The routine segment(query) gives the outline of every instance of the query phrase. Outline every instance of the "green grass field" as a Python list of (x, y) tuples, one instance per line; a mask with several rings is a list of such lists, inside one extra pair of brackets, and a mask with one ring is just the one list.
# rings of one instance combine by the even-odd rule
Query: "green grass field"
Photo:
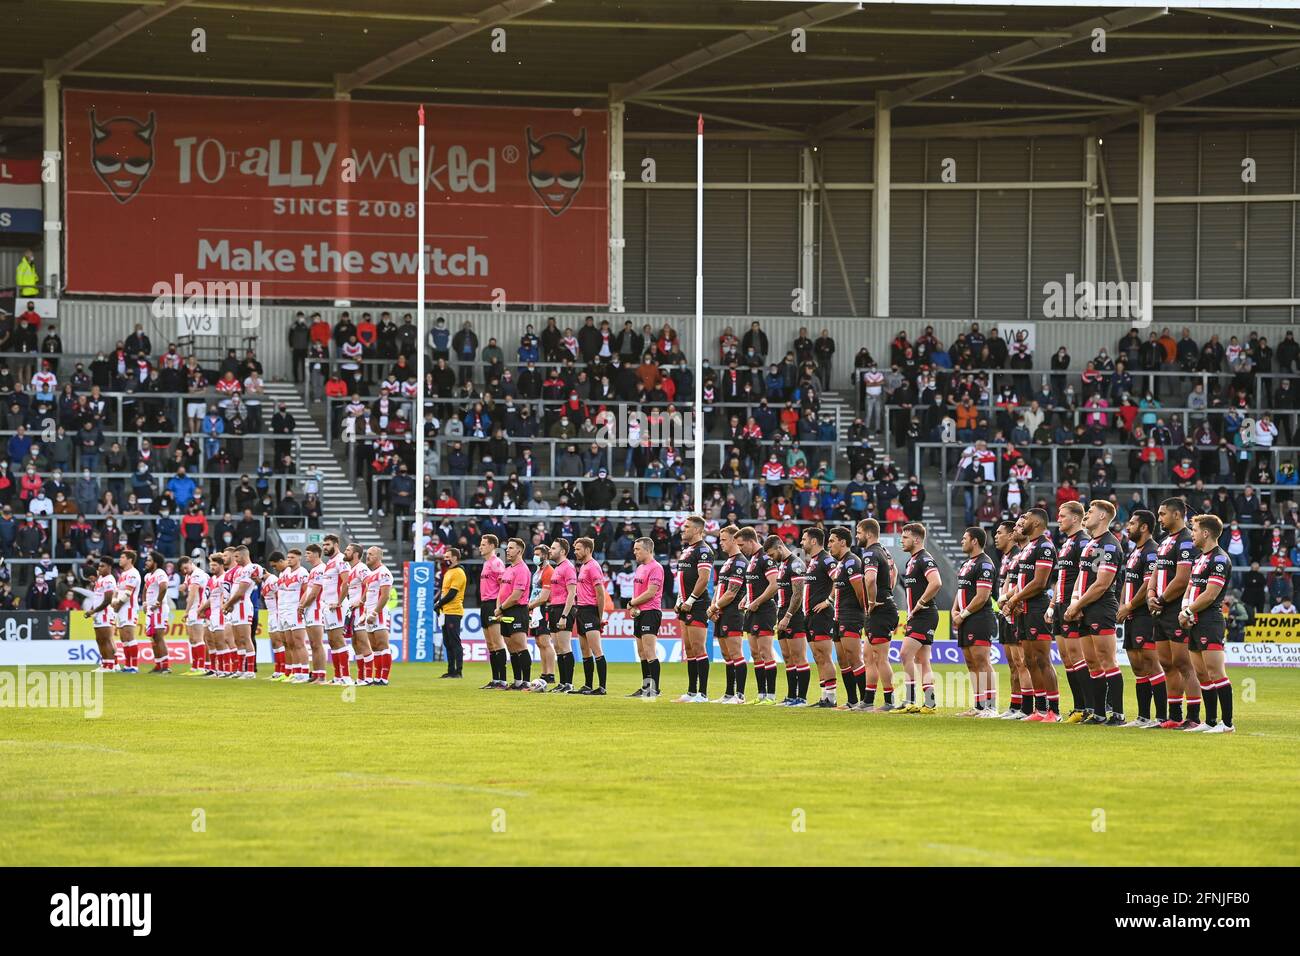
[[(389, 688), (358, 688), (349, 701), (341, 688), (123, 675), (105, 676), (103, 716), (87, 720), (79, 710), (0, 709), (0, 865), (491, 864), (954, 865), (1293, 865), (1300, 852), (1300, 671), (1234, 669), (1238, 734), (1223, 736), (915, 716), (640, 702), (621, 697), (640, 684), (636, 665), (611, 666), (611, 697), (605, 699), (481, 692), (487, 665), (470, 665), (465, 681), (437, 680), (441, 665), (398, 665)], [(682, 665), (665, 667), (665, 690), (685, 689)]]

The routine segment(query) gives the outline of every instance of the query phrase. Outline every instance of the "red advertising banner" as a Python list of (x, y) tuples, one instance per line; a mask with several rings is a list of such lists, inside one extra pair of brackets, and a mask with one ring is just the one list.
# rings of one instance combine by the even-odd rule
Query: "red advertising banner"
[[(416, 105), (355, 101), (222, 98), (72, 90), (65, 92), (65, 224), (68, 290), (76, 293), (156, 295), (183, 282), (258, 282), (264, 299), (416, 299), (418, 158)], [(608, 303), (608, 123), (605, 111), (469, 106), (426, 106), (426, 294), (430, 302), (593, 305)]]

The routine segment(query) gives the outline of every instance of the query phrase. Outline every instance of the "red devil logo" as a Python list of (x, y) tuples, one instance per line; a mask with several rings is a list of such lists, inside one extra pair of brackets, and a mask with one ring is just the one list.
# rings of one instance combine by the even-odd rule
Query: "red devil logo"
[(127, 117), (115, 117), (102, 124), (97, 121), (94, 109), (89, 115), (93, 140), (93, 165), (95, 172), (118, 202), (126, 203), (135, 196), (148, 178), (154, 166), (155, 113), (150, 112), (146, 123)]
[(585, 179), (584, 158), (586, 142), (586, 129), (582, 129), (576, 138), (560, 133), (547, 134), (535, 140), (530, 126), (526, 131), (529, 161), (528, 166), (530, 184), (552, 216), (560, 216), (571, 204)]

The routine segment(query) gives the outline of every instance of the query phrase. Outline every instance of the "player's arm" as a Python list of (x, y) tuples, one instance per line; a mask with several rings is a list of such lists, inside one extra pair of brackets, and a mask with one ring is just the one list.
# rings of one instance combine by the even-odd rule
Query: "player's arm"
[(91, 610), (84, 611), (87, 619), (93, 618), (97, 614), (107, 608), (114, 599), (114, 592), (110, 591), (104, 594), (99, 606)]
[(597, 602), (596, 606), (597, 610), (598, 618), (603, 621), (608, 599), (607, 593), (602, 576), (599, 582), (595, 586), (595, 590)]
[(368, 620), (373, 624), (378, 618), (379, 613), (387, 604), (391, 590), (391, 585), (387, 583), (380, 586), (375, 607), (368, 616)]
[(1192, 563), (1191, 559), (1184, 561), (1179, 559), (1174, 576), (1162, 593), (1155, 595), (1157, 604), (1155, 609), (1177, 604), (1185, 591), (1190, 578)]
[(1200, 613), (1206, 610), (1216, 602), (1225, 585), (1228, 571), (1226, 563), (1221, 564), (1217, 562), (1211, 568), (1206, 584), (1205, 590), (1193, 600), (1186, 603), (1180, 612), (1179, 619), (1186, 625), (1190, 625), (1196, 622)]
[(937, 567), (931, 565), (925, 572), (927, 585), (919, 601), (913, 610), (923, 610), (931, 608), (934, 600), (942, 586), (941, 575)]
[(506, 599), (498, 603), (498, 617), (500, 612), (519, 605), (523, 599), (523, 590), (518, 587), (513, 587)]
[(642, 594), (633, 596), (628, 603), (628, 608), (638, 608), (654, 599), (659, 592), (660, 588), (658, 582), (650, 581), (646, 589)]
[(867, 597), (865, 589), (865, 575), (860, 573), (850, 577), (850, 584), (862, 607), (867, 608)]
[(539, 607), (549, 603), (551, 589), (549, 585), (541, 588), (536, 598), (528, 602), (528, 610), (531, 611)]
[[(344, 569), (337, 572), (337, 576), (336, 594), (340, 596), (339, 600), (328, 606), (332, 610), (339, 610), (345, 598), (343, 597), (347, 591), (349, 575), (348, 570)], [(438, 606), (435, 603), (435, 612)]]
[(1079, 616), (1084, 608), (1098, 600), (1111, 586), (1117, 569), (1111, 563), (1098, 569), (1096, 580), (1084, 591), (1075, 597), (1066, 614), (1067, 619), (1072, 619)]
[(777, 592), (778, 586), (779, 571), (774, 568), (767, 572), (767, 585), (754, 601), (750, 602), (749, 608), (751, 612), (756, 608), (760, 607), (765, 603), (773, 599)]
[(1150, 584), (1152, 577), (1152, 572), (1148, 571), (1141, 581), (1131, 600), (1120, 604), (1117, 614), (1117, 623), (1122, 622), (1137, 611), (1141, 607), (1147, 603), (1150, 590)]
[(740, 591), (740, 582), (735, 578), (727, 578), (725, 586), (723, 590), (715, 599), (715, 607), (720, 611), (730, 605), (736, 598)]
[(1034, 577), (1024, 587), (1013, 593), (1008, 602), (1009, 607), (1013, 609), (1018, 605), (1026, 602), (1043, 593), (1047, 590), (1047, 585), (1054, 566), (1054, 562), (1040, 561), (1036, 563)]
[[(303, 591), (299, 604), (299, 609), (303, 611), (315, 601), (322, 589), (320, 584), (309, 584)], [(236, 600), (236, 596), (239, 592), (237, 587), (228, 603), (227, 601), (227, 609), (228, 611)]]
[[(683, 604), (693, 604), (701, 598), (705, 594), (709, 580), (712, 575), (712, 566), (711, 562), (699, 562), (697, 565), (697, 571), (696, 580), (691, 593)], [(701, 563), (705, 565), (705, 570), (701, 573), (699, 565)]]
[(791, 595), (790, 602), (782, 619), (782, 631), (788, 626), (796, 609), (802, 607), (802, 601), (805, 585), (801, 575), (791, 577)]
[(864, 606), (869, 613), (876, 606), (878, 593), (877, 589), (878, 573), (874, 561), (865, 566), (863, 574), (863, 592), (859, 595), (864, 601)]

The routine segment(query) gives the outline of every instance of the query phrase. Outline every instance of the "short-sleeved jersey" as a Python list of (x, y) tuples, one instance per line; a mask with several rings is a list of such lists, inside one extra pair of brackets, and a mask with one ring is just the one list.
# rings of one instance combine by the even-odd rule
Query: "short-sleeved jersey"
[(238, 570), (238, 566), (231, 566), (224, 571), (221, 577), (223, 600), (229, 598), (233, 590), (234, 584)]
[(828, 552), (822, 549), (816, 556), (809, 558), (804, 571), (803, 611), (808, 615), (820, 604), (830, 600), (834, 582), (832, 571), (837, 564)]
[(224, 607), (225, 593), (223, 585), (224, 574), (220, 575), (211, 575), (207, 583), (206, 599), (208, 603), (209, 627), (223, 627), (225, 623), (225, 616)]
[(1198, 613), (1198, 620), (1213, 620), (1216, 615), (1222, 621), (1222, 602), (1231, 571), (1231, 560), (1225, 551), (1217, 545), (1208, 551), (1199, 554), (1193, 565), (1182, 603), (1185, 608), (1206, 592), (1210, 583), (1220, 587), (1219, 593), (1209, 606)]
[(1090, 540), (1083, 546), (1078, 563), (1078, 573), (1072, 595), (1073, 600), (1079, 597), (1097, 581), (1103, 572), (1109, 571), (1113, 575), (1111, 584), (1091, 606), (1098, 609), (1117, 608), (1118, 576), (1123, 560), (1122, 548), (1114, 535), (1107, 531), (1098, 537)]
[(590, 558), (577, 569), (577, 581), (576, 604), (583, 606), (595, 606), (597, 602), (596, 588), (604, 586), (604, 577), (599, 564), (594, 558)]
[(577, 575), (573, 563), (566, 558), (553, 567), (549, 604), (564, 606), (568, 601), (568, 585), (576, 585)]
[[(379, 597), (381, 589), (386, 585), (391, 588), (393, 581), (392, 574), (382, 563), (378, 568), (368, 569), (365, 580), (365, 607), (368, 612), (381, 610), (386, 611), (386, 605), (383, 609), (379, 607)], [(523, 568), (526, 577), (527, 575), (527, 567), (522, 562), (517, 566)]]
[[(519, 593), (519, 604), (526, 604), (530, 599), (532, 580), (532, 574), (526, 562), (521, 560), (513, 565), (506, 565), (500, 580), (497, 595), (498, 610), (516, 589)], [(371, 606), (372, 599), (371, 590), (371, 580), (368, 576), (366, 590), (366, 598), (367, 608)]]
[(248, 582), (242, 594), (242, 601), (247, 611), (251, 613), (253, 591), (259, 586), (266, 572), (260, 565), (251, 562), (243, 566), (236, 568), (235, 583)]
[(1056, 576), (1054, 592), (1054, 601), (1058, 604), (1066, 604), (1071, 600), (1079, 569), (1079, 564), (1082, 552), (1088, 539), (1085, 531), (1079, 530), (1065, 538), (1059, 546), (1056, 565)]
[(305, 608), (305, 615), (308, 622), (313, 624), (320, 623), (322, 619), (320, 613), (322, 607), (323, 595), (326, 573), (325, 566), (322, 561), (307, 571), (304, 587), (304, 593), (310, 594), (312, 588), (319, 588), (314, 597), (310, 598)]
[(897, 580), (897, 569), (887, 549), (878, 542), (865, 547), (860, 555), (865, 578), (875, 578), (875, 598), (877, 608), (886, 612), (896, 610), (893, 593)]
[[(186, 600), (186, 613), (187, 623), (193, 623), (198, 621), (202, 607), (206, 601), (209, 576), (207, 572), (195, 566), (184, 580), (183, 589)], [(198, 598), (191, 600), (191, 588), (198, 588)]]
[[(1125, 561), (1122, 571), (1122, 580), (1121, 601), (1126, 604), (1131, 602), (1148, 576), (1152, 574), (1157, 553), (1157, 547), (1153, 539), (1149, 538), (1143, 544), (1134, 546)], [(1133, 612), (1132, 617), (1150, 617), (1150, 612), (1145, 600)]]
[(708, 583), (712, 577), (714, 553), (706, 541), (702, 540), (694, 544), (689, 545), (682, 550), (677, 563), (676, 578), (678, 600), (683, 601), (692, 596), (699, 581), (703, 578), (706, 587), (700, 594), (706, 593)]
[[(770, 581), (777, 580), (779, 576), (779, 569), (761, 548), (753, 556), (749, 558), (744, 568), (744, 583), (747, 602), (753, 602), (765, 591)], [(775, 603), (770, 600), (762, 606), (775, 608)]]
[(147, 574), (144, 579), (144, 590), (145, 596), (144, 603), (145, 609), (156, 609), (161, 606), (168, 587), (168, 577), (165, 570), (159, 568)]
[(1018, 557), (1020, 549), (1013, 546), (1011, 550), (1005, 553), (1001, 554), (999, 566), (999, 586), (1001, 593), (1006, 594), (1018, 587)]
[[(292, 569), (287, 566), (278, 576), (278, 590), (277, 599), (282, 612), (292, 612), (296, 614), (297, 609), (300, 605), (304, 586), (308, 576), (306, 569), (300, 566), (296, 569)], [(364, 568), (359, 564), (357, 568)]]
[(836, 564), (832, 572), (833, 582), (833, 598), (832, 609), (837, 617), (844, 616), (852, 618), (860, 618), (867, 610), (859, 599), (853, 582), (863, 580), (864, 570), (862, 559), (850, 549)]
[(981, 590), (986, 590), (988, 594), (984, 604), (974, 613), (978, 615), (992, 617), (992, 596), (998, 586), (998, 575), (993, 561), (986, 552), (969, 558), (961, 565), (958, 572), (956, 597), (958, 610), (965, 612)]
[(662, 605), (664, 578), (663, 566), (653, 558), (646, 562), (637, 564), (633, 577), (633, 598), (638, 597), (648, 591), (652, 586), (656, 588), (655, 595), (637, 606), (642, 610), (662, 610)]
[(928, 550), (923, 549), (910, 556), (904, 571), (903, 582), (908, 611), (910, 615), (927, 588), (929, 578), (940, 574), (938, 567)]
[[(455, 616), (464, 616), (464, 600), (467, 583), (466, 573), (461, 566), (457, 565), (446, 570), (443, 574), (441, 582), (441, 609), (443, 613)], [(456, 596), (450, 600), (446, 597), (452, 590), (456, 590)], [(351, 581), (348, 588), (351, 593)], [(349, 601), (353, 600), (349, 594)]]
[(262, 579), (260, 587), (262, 602), (266, 609), (269, 621), (276, 621), (278, 614), (279, 576), (272, 572), (267, 572)]
[(348, 603), (351, 608), (357, 608), (362, 605), (364, 582), (367, 569), (363, 562), (359, 561), (349, 566), (347, 584)]
[(797, 579), (802, 579), (805, 572), (803, 560), (798, 554), (792, 552), (781, 564), (778, 578), (777, 601), (778, 611), (783, 614), (789, 608), (793, 592), (793, 582)]
[(498, 555), (493, 554), (493, 556), (485, 560), (480, 576), (480, 596), (482, 600), (498, 600), (501, 581), (507, 567)]
[(118, 576), (117, 583), (117, 596), (122, 602), (121, 610), (129, 615), (135, 615), (139, 609), (141, 585), (141, 574), (133, 567), (129, 567)]
[(1057, 550), (1048, 534), (1043, 534), (1027, 542), (1020, 552), (1017, 561), (1018, 588), (1023, 588), (1032, 582), (1038, 569), (1046, 567), (1049, 572), (1048, 586), (1045, 590), (1029, 600), (1027, 604), (1037, 610), (1045, 610), (1050, 601), (1052, 580), (1050, 576), (1056, 565)]
[(324, 563), (324, 589), (323, 594), (324, 604), (327, 609), (331, 609), (342, 604), (345, 592), (348, 568), (346, 562), (341, 553), (337, 553)]
[(740, 594), (745, 583), (744, 574), (747, 560), (742, 553), (738, 552), (725, 558), (719, 572), (719, 595), (723, 589), (736, 589), (738, 593), (731, 603), (735, 606), (739, 607)]
[[(112, 596), (117, 590), (117, 582), (111, 573), (94, 579), (94, 602), (93, 607), (98, 608), (106, 595)], [(93, 617), (93, 626), (98, 627), (112, 626), (113, 622), (111, 603)]]
[[(1184, 566), (1191, 568), (1198, 556), (1190, 531), (1185, 527), (1176, 534), (1167, 535), (1158, 545), (1151, 586), (1157, 597), (1162, 596), (1176, 576), (1178, 568)], [(1178, 596), (1172, 596), (1176, 605)]]
[(530, 603), (535, 600), (539, 599), (542, 591), (547, 590), (549, 596), (549, 589), (551, 588), (554, 574), (554, 568), (550, 565), (545, 563), (532, 577), (532, 590), (530, 596)]

